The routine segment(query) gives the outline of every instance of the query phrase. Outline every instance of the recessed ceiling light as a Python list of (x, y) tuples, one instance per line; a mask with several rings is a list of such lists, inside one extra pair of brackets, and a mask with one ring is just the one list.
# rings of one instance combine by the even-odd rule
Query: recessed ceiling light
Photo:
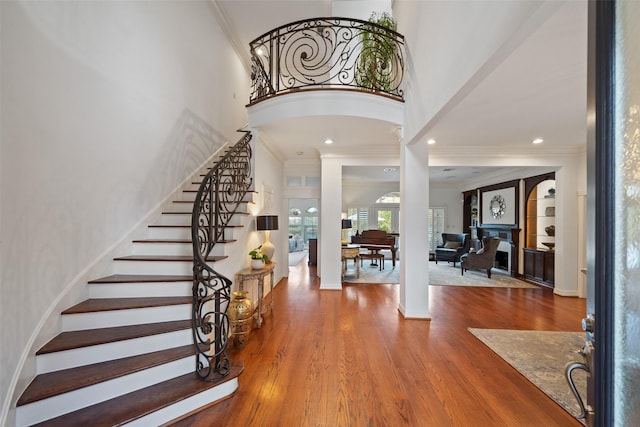
[(432, 145), (436, 143), (436, 140), (434, 139), (428, 139), (427, 142), (429, 145)]
[(390, 173), (391, 172), (395, 172), (396, 170), (396, 168), (388, 167), (386, 168), (384, 168), (383, 171), (386, 172)]
[(537, 138), (532, 141), (533, 144), (541, 144), (544, 140), (541, 138)]
[(333, 144), (333, 141), (331, 139), (327, 139), (323, 142), (328, 145)]

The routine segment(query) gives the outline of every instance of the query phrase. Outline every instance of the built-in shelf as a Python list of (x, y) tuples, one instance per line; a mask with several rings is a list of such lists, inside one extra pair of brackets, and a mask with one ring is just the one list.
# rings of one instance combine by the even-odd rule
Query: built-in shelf
[(543, 242), (555, 245), (555, 229), (552, 236), (545, 231), (546, 227), (555, 226), (555, 173), (549, 173), (525, 179), (526, 208), (525, 219), (524, 271), (525, 278), (547, 286), (554, 286), (554, 262), (555, 256), (554, 247), (545, 246)]

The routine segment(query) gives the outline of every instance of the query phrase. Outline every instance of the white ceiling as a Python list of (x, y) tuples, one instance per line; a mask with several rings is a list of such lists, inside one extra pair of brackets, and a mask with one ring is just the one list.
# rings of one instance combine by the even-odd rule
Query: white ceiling
[[(530, 149), (532, 137), (545, 138), (540, 150), (569, 146), (584, 145), (586, 141), (586, 60), (587, 12), (586, 1), (568, 1), (564, 5), (483, 79), (429, 124), (428, 135), (438, 141), (430, 150), (436, 153), (439, 147), (458, 147), (485, 146)], [(398, 144), (393, 128), (388, 124), (351, 119), (323, 117), (275, 123), (261, 130), (261, 134), (274, 151), (286, 160), (318, 157), (318, 149), (329, 150), (321, 143), (327, 138), (354, 141), (364, 149), (375, 144)], [(225, 19), (227, 31), (237, 49), (243, 49), (247, 62), (249, 41), (281, 25), (301, 19), (331, 15), (331, 0), (274, 1), (270, 0), (213, 0)], [(479, 171), (471, 168), (457, 168), (456, 179), (467, 180)], [(451, 180), (450, 171), (434, 168), (431, 179)], [(362, 174), (374, 173), (381, 168), (361, 169)], [(355, 168), (348, 173), (357, 175), (359, 169)], [(383, 175), (377, 179), (388, 179)]]

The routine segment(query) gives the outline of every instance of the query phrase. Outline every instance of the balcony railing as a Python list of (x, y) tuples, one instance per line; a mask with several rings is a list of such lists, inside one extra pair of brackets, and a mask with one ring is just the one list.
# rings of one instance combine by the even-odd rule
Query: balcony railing
[(310, 19), (298, 21), (277, 28), (259, 37), (250, 43), (252, 59), (252, 89), (250, 97), (250, 105), (277, 94), (298, 90), (317, 89), (347, 88), (370, 91), (389, 96), (402, 102), (403, 94), (401, 87), (404, 70), (404, 38), (401, 34), (374, 23), (356, 19), (331, 17)]

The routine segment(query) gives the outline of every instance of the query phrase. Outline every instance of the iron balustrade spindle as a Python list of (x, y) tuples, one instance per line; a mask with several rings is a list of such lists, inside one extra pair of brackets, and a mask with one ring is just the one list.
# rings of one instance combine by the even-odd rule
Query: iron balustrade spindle
[(229, 305), (232, 281), (212, 268), (206, 261), (216, 243), (225, 239), (225, 230), (253, 183), (251, 162), (252, 154), (250, 143), (252, 136), (250, 132), (246, 133), (221, 160), (210, 170), (201, 183), (195, 200), (192, 214), (193, 272), (192, 330), (196, 355), (196, 374), (201, 380), (214, 381), (229, 374), (230, 370), (230, 362), (226, 352), (229, 335), (229, 320), (226, 312)]
[(252, 85), (250, 97), (250, 104), (260, 101), (270, 96), (289, 91), (318, 88), (348, 88), (372, 91), (386, 95), (398, 100), (403, 101), (403, 92), (400, 87), (404, 71), (404, 37), (397, 32), (372, 22), (355, 19), (333, 17), (302, 20), (281, 26), (257, 38), (249, 44), (252, 58)]

